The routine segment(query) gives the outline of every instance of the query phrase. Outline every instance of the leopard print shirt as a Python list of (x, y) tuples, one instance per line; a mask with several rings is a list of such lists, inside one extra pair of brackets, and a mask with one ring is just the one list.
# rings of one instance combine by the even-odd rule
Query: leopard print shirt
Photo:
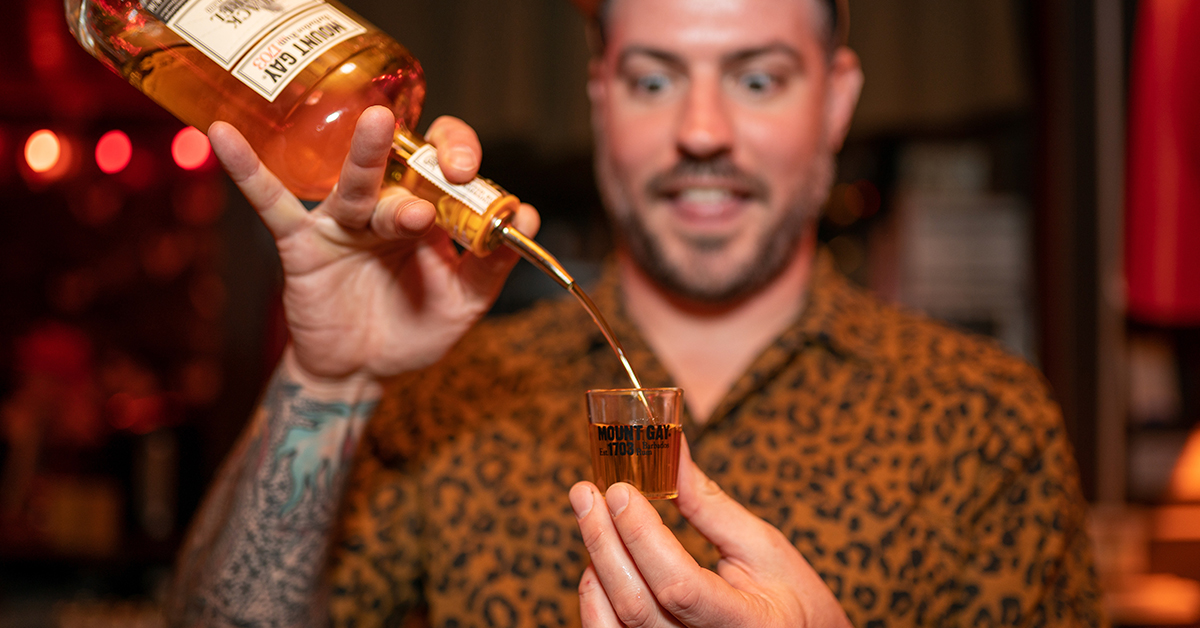
[[(784, 532), (825, 580), (856, 626), (1103, 625), (1075, 465), (1058, 411), (1039, 373), (990, 342), (881, 304), (839, 276), (827, 255), (820, 255), (814, 271), (808, 304), (799, 319), (754, 361), (702, 426), (685, 415), (684, 428), (696, 463), (734, 498)], [(566, 494), (574, 482), (590, 478), (584, 390), (626, 385), (621, 367), (581, 307), (562, 299), (480, 324), (437, 366), (392, 381), (359, 451), (331, 564), (331, 609), (335, 625), (353, 627), (428, 625), (452, 627), (578, 626), (577, 585), (588, 559)], [(610, 271), (594, 294), (646, 386), (673, 384), (621, 308), (615, 273)], [(667, 502), (655, 502), (666, 523), (702, 565), (715, 566), (719, 555)]]

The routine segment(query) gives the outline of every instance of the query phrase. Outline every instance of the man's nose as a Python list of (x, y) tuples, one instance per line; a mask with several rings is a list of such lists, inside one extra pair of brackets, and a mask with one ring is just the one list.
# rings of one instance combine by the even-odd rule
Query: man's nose
[(728, 107), (721, 92), (719, 80), (714, 77), (697, 77), (691, 83), (685, 100), (678, 131), (677, 142), (679, 151), (692, 157), (701, 158), (711, 157), (731, 149), (733, 138), (733, 126)]

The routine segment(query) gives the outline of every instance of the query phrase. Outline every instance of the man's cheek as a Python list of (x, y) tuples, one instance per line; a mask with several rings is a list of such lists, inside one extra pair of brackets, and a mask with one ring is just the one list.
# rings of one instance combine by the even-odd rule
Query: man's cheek
[(644, 114), (642, 115), (616, 116), (611, 122), (609, 137), (614, 149), (632, 159), (644, 159), (662, 151), (673, 148), (674, 144), (670, 131), (672, 125), (669, 116)]

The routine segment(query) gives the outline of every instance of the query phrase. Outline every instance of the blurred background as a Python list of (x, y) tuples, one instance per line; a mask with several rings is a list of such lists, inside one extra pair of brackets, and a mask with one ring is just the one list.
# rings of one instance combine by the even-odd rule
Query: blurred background
[[(991, 337), (1043, 369), (1062, 408), (1092, 510), (1097, 559), (1113, 620), (1120, 625), (1200, 625), (1200, 179), (1200, 1), (1181, 0), (851, 0), (850, 44), (861, 56), (867, 82), (820, 232), (844, 273), (882, 297)], [(279, 273), (270, 237), (215, 163), (203, 136), (189, 130), (86, 54), (69, 35), (58, 0), (8, 0), (9, 34), (0, 44), (0, 252), (0, 626), (161, 626), (156, 605), (178, 544), (208, 481), (250, 413), (285, 339), (278, 318)], [(348, 5), (407, 46), (427, 70), (428, 96), (421, 128), (442, 113), (460, 116), (481, 132), (486, 154), (482, 172), (542, 211), (544, 225), (538, 239), (580, 278), (593, 277), (612, 244), (592, 182), (583, 21), (565, 0), (349, 0)], [(560, 289), (526, 264), (514, 272), (495, 312), (513, 312)]]

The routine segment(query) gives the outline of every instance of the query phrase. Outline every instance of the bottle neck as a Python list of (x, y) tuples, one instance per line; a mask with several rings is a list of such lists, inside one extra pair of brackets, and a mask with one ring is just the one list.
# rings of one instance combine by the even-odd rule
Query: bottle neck
[(406, 161), (420, 148), (428, 142), (418, 138), (402, 124), (397, 124), (393, 136), (393, 150), (396, 156)]
[[(503, 219), (496, 219), (498, 223), (490, 228), (499, 234), (501, 242), (518, 253), (525, 259), (551, 277), (563, 287), (569, 290), (575, 281), (558, 260), (545, 250), (532, 239), (521, 233), (508, 222), (510, 215), (506, 215)], [(406, 161), (419, 149), (428, 143), (417, 138), (403, 125), (398, 124), (393, 135), (393, 151), (397, 157)]]
[(498, 228), (504, 244), (518, 253), (525, 259), (556, 281), (564, 288), (570, 290), (575, 282), (573, 278), (555, 257), (550, 254), (533, 240), (523, 234), (510, 224), (505, 224)]

